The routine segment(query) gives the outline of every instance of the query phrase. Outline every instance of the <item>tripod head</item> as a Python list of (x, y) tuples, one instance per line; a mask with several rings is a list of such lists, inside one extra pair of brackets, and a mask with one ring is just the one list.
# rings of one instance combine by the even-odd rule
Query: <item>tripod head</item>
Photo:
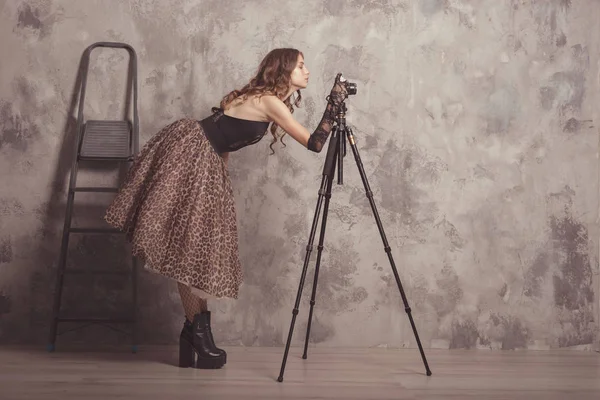
[(346, 124), (345, 123), (345, 116), (346, 118), (347, 107), (344, 100), (340, 105), (340, 106), (335, 116), (334, 120), (336, 125)]

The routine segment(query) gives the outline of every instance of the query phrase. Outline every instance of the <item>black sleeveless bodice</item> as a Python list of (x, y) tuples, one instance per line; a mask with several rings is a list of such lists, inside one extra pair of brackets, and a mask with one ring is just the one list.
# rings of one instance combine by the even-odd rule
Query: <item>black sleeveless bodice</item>
[(236, 151), (246, 146), (259, 142), (266, 133), (270, 122), (246, 120), (233, 117), (224, 114), (223, 109), (214, 107), (212, 110), (213, 114), (203, 120), (199, 121), (205, 133), (205, 135), (212, 145), (216, 152), (220, 153)]

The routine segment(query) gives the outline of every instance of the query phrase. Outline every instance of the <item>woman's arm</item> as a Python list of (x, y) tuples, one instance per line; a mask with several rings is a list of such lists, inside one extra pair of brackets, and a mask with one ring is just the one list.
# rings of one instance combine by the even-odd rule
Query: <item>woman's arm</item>
[(311, 135), (309, 131), (293, 117), (287, 106), (277, 97), (273, 95), (265, 95), (260, 99), (264, 106), (264, 110), (269, 119), (273, 121), (294, 139), (305, 147), (307, 147)]
[(342, 74), (338, 74), (333, 88), (330, 93), (327, 106), (317, 127), (312, 134), (293, 117), (289, 109), (280, 99), (275, 96), (262, 96), (264, 110), (268, 117), (278, 125), (298, 142), (308, 149), (315, 152), (321, 152), (324, 145), (332, 129), (337, 111), (341, 103), (348, 95), (344, 85), (341, 84), (339, 79)]

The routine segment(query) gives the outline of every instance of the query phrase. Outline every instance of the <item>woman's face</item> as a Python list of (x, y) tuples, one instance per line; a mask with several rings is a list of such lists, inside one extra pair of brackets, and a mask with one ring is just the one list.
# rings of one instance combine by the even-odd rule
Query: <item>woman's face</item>
[(304, 62), (303, 56), (299, 53), (296, 66), (292, 72), (291, 77), (291, 84), (294, 88), (294, 90), (306, 88), (308, 84), (309, 78), (309, 72)]

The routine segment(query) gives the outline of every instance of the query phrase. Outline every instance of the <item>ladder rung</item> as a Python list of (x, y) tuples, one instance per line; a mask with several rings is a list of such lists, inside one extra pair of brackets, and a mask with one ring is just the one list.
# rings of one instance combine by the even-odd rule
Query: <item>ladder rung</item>
[(116, 228), (70, 228), (70, 232), (75, 233), (123, 233), (123, 232)]
[(57, 318), (57, 322), (79, 322), (100, 323), (134, 323), (133, 319), (129, 318), (61, 318)]
[(79, 187), (72, 189), (75, 192), (118, 192), (118, 188), (106, 187)]
[(86, 274), (95, 275), (131, 275), (132, 271), (112, 271), (96, 270), (74, 269), (65, 269), (64, 272), (65, 274), (80, 275), (88, 275)]
[(109, 157), (89, 156), (80, 156), (77, 158), (81, 161), (133, 161), (134, 157), (133, 156), (119, 157)]

